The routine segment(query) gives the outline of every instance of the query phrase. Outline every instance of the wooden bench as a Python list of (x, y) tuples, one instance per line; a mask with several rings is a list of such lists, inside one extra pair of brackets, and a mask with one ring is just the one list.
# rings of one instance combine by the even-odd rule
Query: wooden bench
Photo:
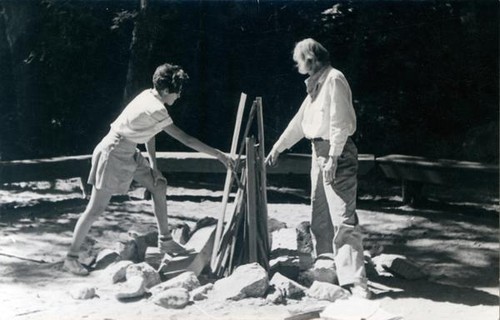
[(402, 183), (402, 193), (403, 203), (413, 205), (423, 201), (422, 189), (425, 184), (484, 187), (498, 188), (499, 182), (499, 166), (474, 162), (440, 159), (431, 159), (422, 157), (403, 155), (388, 155), (381, 157), (376, 157), (375, 162), (381, 169), (387, 178), (400, 180)]
[[(85, 182), (91, 165), (91, 155), (80, 155), (76, 156), (58, 157), (43, 159), (6, 161), (0, 161), (0, 186), (5, 183), (28, 181), (54, 181), (57, 179), (65, 179), (79, 177)], [(213, 157), (202, 153), (194, 152), (157, 152), (157, 160), (159, 169), (164, 172), (171, 173), (216, 173), (225, 174), (226, 170), (224, 166)], [(267, 168), (267, 173), (271, 175), (282, 175), (286, 174), (297, 175), (310, 175), (311, 156), (304, 154), (291, 154), (283, 154), (279, 160), (279, 166)], [(374, 167), (375, 159), (374, 155), (364, 154), (359, 154), (359, 166), (358, 175), (364, 175)]]

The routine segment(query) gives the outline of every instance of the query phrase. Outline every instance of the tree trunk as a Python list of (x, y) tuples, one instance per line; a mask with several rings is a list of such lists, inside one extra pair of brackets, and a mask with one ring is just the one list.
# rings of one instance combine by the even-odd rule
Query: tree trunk
[(150, 83), (149, 67), (150, 63), (151, 45), (151, 38), (152, 40), (149, 18), (149, 0), (141, 0), (141, 6), (134, 25), (130, 47), (130, 54), (127, 73), (126, 81), (123, 98), (123, 104), (125, 105), (148, 83)]
[(5, 2), (0, 8), (0, 67), (2, 71), (0, 81), (0, 117), (7, 117), (8, 121), (1, 120), (1, 124), (9, 124), (0, 130), (0, 158), (6, 160), (22, 156), (24, 151), (31, 149), (30, 143), (30, 126), (34, 124), (35, 119), (31, 119), (35, 107), (32, 102), (33, 92), (36, 88), (35, 81), (30, 63), (32, 45), (36, 39), (31, 37), (36, 34), (35, 29), (39, 14), (38, 3), (33, 1), (25, 2)]

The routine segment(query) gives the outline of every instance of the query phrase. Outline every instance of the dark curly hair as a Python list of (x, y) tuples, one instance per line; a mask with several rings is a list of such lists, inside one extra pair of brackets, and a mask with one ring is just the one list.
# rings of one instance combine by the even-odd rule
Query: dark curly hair
[(166, 63), (157, 67), (153, 75), (152, 81), (155, 89), (159, 91), (166, 89), (168, 89), (169, 93), (179, 93), (182, 89), (183, 84), (185, 84), (189, 78), (188, 74), (179, 66)]

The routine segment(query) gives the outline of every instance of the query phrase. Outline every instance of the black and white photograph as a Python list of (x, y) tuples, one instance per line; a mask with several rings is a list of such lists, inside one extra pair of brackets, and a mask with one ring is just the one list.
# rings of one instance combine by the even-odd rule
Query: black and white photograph
[(11, 320), (203, 320), (498, 320), (500, 295), (499, 190), (500, 2), (493, 0), (0, 0), (0, 319)]

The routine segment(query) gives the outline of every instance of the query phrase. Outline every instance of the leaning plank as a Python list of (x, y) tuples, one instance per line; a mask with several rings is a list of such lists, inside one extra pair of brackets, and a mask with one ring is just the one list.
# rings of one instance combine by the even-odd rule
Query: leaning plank
[(246, 140), (247, 160), (247, 168), (246, 166), (247, 174), (247, 219), (248, 237), (249, 263), (257, 262), (257, 235), (258, 231), (257, 220), (257, 210), (256, 203), (257, 205), (256, 178), (255, 161), (256, 157), (255, 150), (255, 139), (251, 137)]
[(263, 242), (263, 250), (262, 254), (267, 255), (269, 249), (267, 233), (267, 223), (268, 219), (267, 202), (267, 183), (265, 157), (265, 146), (263, 114), (263, 109), (262, 100), (261, 96), (256, 98), (257, 104), (257, 117), (258, 135), (259, 143), (258, 150), (257, 165), (259, 176), (259, 183), (258, 188), (260, 196), (258, 201), (259, 205), (259, 230), (261, 233), (264, 229), (264, 235), (261, 239)]
[[(240, 147), (235, 163), (236, 171), (238, 171), (240, 167), (242, 155), (245, 149), (246, 145), (246, 140), (251, 128), (256, 111), (256, 105), (255, 100), (250, 110), (243, 136), (242, 136), (241, 140)], [(219, 240), (217, 251), (218, 256), (212, 259), (211, 266), (213, 273), (219, 272), (219, 268), (226, 265), (227, 257), (227, 252), (226, 248), (222, 248)], [(228, 217), (224, 223), (223, 229), (222, 233), (224, 235), (233, 227), (234, 219), (234, 214)], [(243, 188), (243, 182), (239, 180), (238, 186), (240, 189)], [(232, 175), (231, 178), (237, 178)], [(240, 179), (244, 181), (244, 178)], [(222, 234), (220, 237), (223, 238)]]
[[(212, 271), (214, 271), (217, 258), (218, 249), (224, 226), (225, 214), (229, 198), (229, 195), (233, 180), (233, 174), (231, 170), (227, 170), (224, 189), (223, 195), (222, 208), (218, 221), (217, 226), (215, 233), (215, 237), (211, 259), (211, 265)], [(233, 134), (231, 147), (230, 152), (230, 156), (233, 157), (236, 155), (238, 140), (240, 133), (241, 125), (246, 99), (246, 94), (242, 92), (240, 99), (235, 126)]]

